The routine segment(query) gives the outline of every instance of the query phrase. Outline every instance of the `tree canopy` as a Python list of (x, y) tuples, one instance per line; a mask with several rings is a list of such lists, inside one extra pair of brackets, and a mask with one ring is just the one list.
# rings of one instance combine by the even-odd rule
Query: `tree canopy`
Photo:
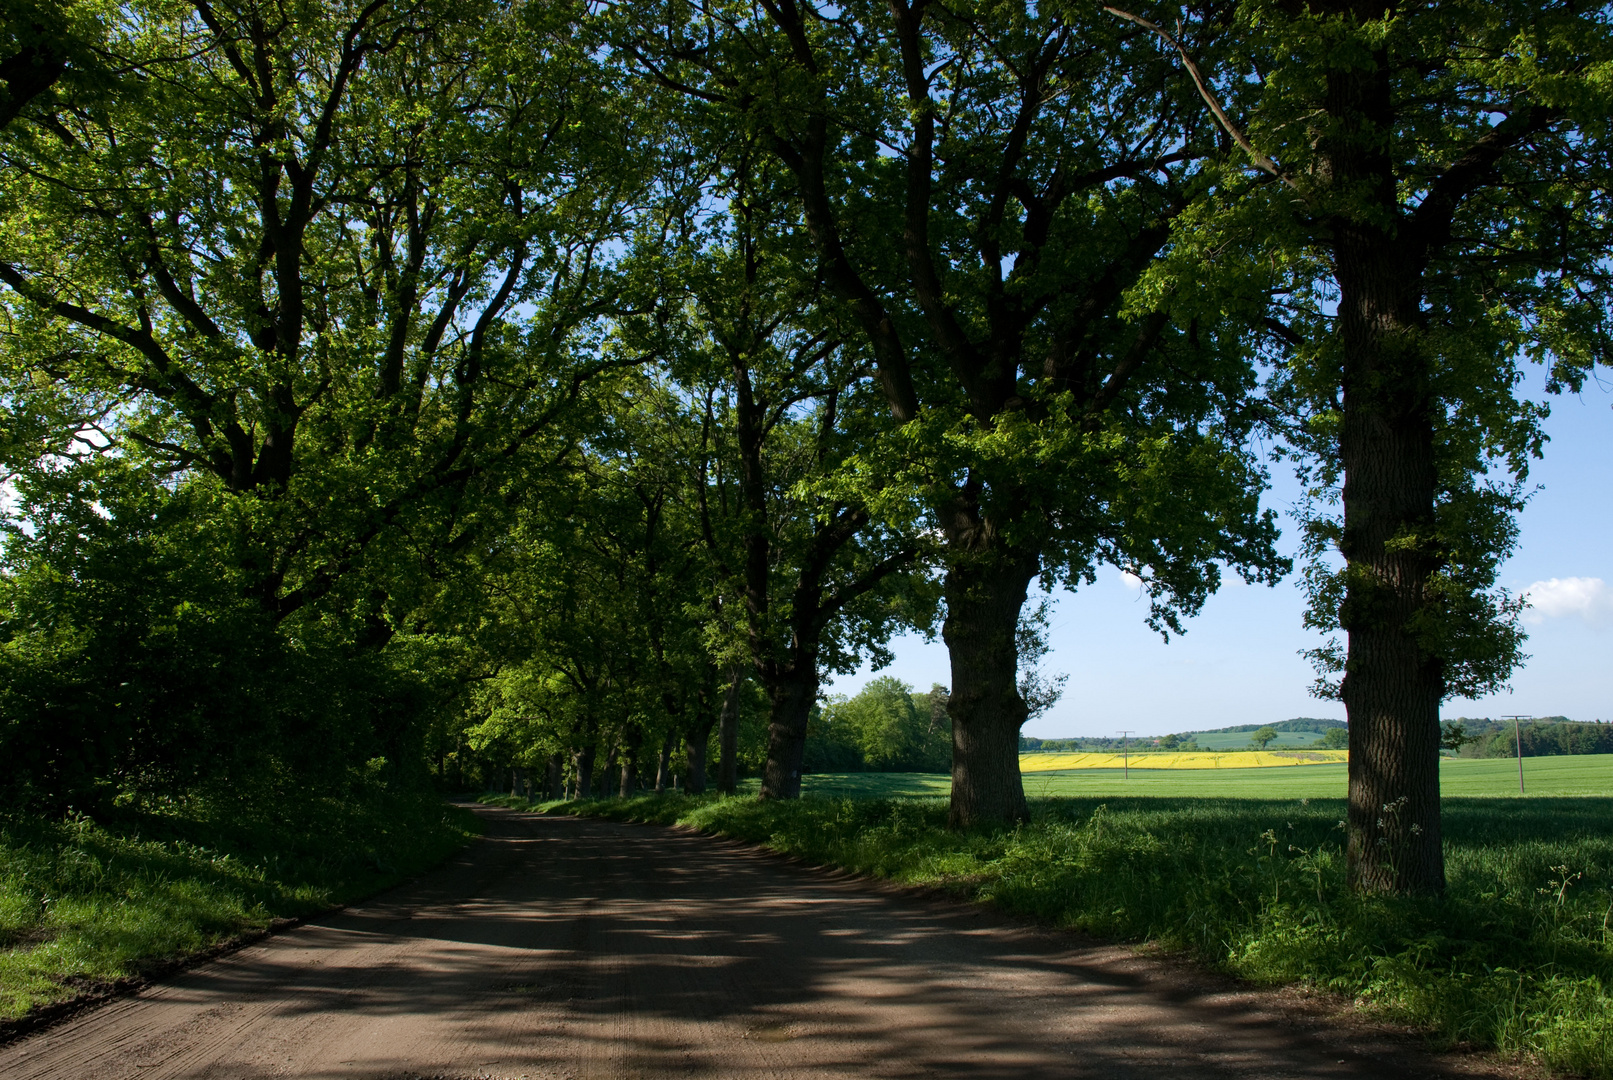
[[(336, 786), (384, 769), (401, 782), (506, 786), (534, 794), (723, 789), (758, 774), (764, 798), (797, 797), (805, 769), (949, 770), (954, 828), (997, 827), (1025, 818), (1019, 728), (1071, 688), (1036, 669), (1045, 645), (1034, 589), (1081, 588), (1106, 564), (1142, 580), (1154, 630), (1180, 635), (1227, 574), (1271, 584), (1290, 571), (1262, 496), (1274, 457), (1301, 469), (1311, 628), (1344, 636), (1315, 650), (1321, 689), (1350, 712), (1352, 880), (1363, 890), (1438, 890), (1438, 702), (1501, 685), (1522, 659), (1521, 600), (1496, 587), (1545, 412), (1517, 392), (1521, 364), (1542, 363), (1559, 390), (1608, 362), (1608, 10), (1571, 2), (1380, 7), (1260, 0), (1198, 8), (708, 0), (628, 6), (415, 0), (7, 2), (0, 37), (0, 469), (6, 499), (0, 585), (0, 744), (13, 762), (3, 797), (25, 806), (92, 807), (251, 777)], [(952, 684), (919, 694), (887, 677), (850, 699), (822, 698), (825, 677), (883, 663), (898, 630), (942, 636)]]

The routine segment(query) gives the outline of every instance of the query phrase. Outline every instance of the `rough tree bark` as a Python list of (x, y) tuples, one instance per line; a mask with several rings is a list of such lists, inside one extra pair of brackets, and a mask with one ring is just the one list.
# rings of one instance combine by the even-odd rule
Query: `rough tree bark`
[(708, 747), (711, 731), (717, 721), (717, 717), (708, 713), (708, 705), (702, 708), (702, 712), (707, 714), (689, 732), (686, 739), (686, 752), (687, 770), (685, 791), (689, 794), (703, 794), (707, 786), (707, 765)]
[(664, 740), (659, 753), (655, 790), (656, 794), (664, 794), (667, 789), (670, 773), (670, 767), (671, 757), (675, 749), (678, 736), (674, 733), (668, 733)]
[(942, 631), (951, 662), (951, 695), (946, 709), (952, 722), (952, 793), (949, 809), (949, 828), (960, 829), (1022, 821), (1029, 817), (1019, 767), (1019, 734), (1028, 712), (1017, 686), (1018, 659), (1016, 637), (1021, 611), (1039, 564), (1036, 553), (1007, 550), (973, 514), (959, 512), (948, 535), (955, 549), (967, 548), (967, 554), (954, 561), (945, 581), (947, 614)]
[(563, 796), (563, 769), (564, 759), (562, 753), (556, 752), (550, 755), (547, 762), (545, 794), (545, 798), (549, 800), (560, 800)]
[(809, 662), (793, 664), (790, 671), (778, 673), (772, 681), (768, 753), (763, 773), (761, 797), (765, 799), (794, 799), (801, 795), (801, 773), (808, 720), (820, 687), (815, 656)]
[[(1397, 127), (1393, 64), (1381, 48), (1368, 64), (1341, 65), (1328, 73), (1325, 104), (1332, 128), (1318, 146), (1336, 197), (1345, 200), (1331, 220), (1342, 368), (1339, 452), (1343, 473), (1343, 529), (1338, 547), (1346, 562), (1346, 591), (1337, 618), (1348, 639), (1341, 693), (1349, 724), (1347, 876), (1353, 888), (1368, 892), (1439, 893), (1445, 886), (1440, 824), (1439, 707), (1445, 692), (1444, 663), (1417, 638), (1416, 625), (1430, 614), (1429, 582), (1442, 566), (1434, 519), (1440, 481), (1436, 464), (1433, 359), (1424, 334), (1423, 293), (1430, 248), (1448, 234), (1453, 192), (1437, 185), (1409, 216), (1400, 207), (1398, 177), (1382, 134)], [(1381, 9), (1339, 5), (1349, 16), (1362, 20), (1381, 18)]]
[(575, 773), (574, 784), (574, 799), (587, 799), (592, 797), (592, 775), (597, 749), (593, 744), (573, 751), (573, 765)]
[(728, 687), (725, 692), (719, 722), (719, 758), (716, 785), (719, 792), (731, 795), (737, 790), (737, 743), (740, 695), (743, 687), (744, 677), (743, 669), (736, 665), (731, 671)]
[[(1344, 474), (1341, 552), (1346, 561), (1347, 586), (1338, 621), (1349, 637), (1341, 693), (1349, 724), (1348, 879), (1355, 889), (1401, 893), (1442, 891), (1445, 883), (1440, 829), (1439, 707), (1444, 694), (1443, 663), (1420, 644), (1413, 628), (1430, 602), (1427, 585), (1442, 565), (1433, 536), (1438, 488), (1430, 358), (1422, 341), (1421, 276), (1427, 255), (1389, 219), (1364, 214), (1336, 225), (1335, 256), (1343, 366), (1339, 452)], [(1375, 72), (1337, 72), (1329, 81), (1329, 110), (1341, 119), (1381, 131), (1394, 123), (1388, 65), (1380, 62)], [(1356, 128), (1330, 149), (1336, 183), (1360, 183), (1380, 204), (1395, 205), (1396, 185), (1392, 161)]]

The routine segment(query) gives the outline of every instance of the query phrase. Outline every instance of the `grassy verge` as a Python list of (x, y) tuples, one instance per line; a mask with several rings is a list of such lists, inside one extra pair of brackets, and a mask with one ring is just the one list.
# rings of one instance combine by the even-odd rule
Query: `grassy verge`
[(1049, 799), (1033, 802), (1033, 823), (1013, 831), (959, 835), (945, 831), (945, 805), (938, 801), (808, 797), (796, 803), (762, 803), (746, 797), (651, 797), (541, 806), (565, 812), (692, 826), (753, 842), (806, 859), (898, 881), (936, 885), (972, 899), (1113, 939), (1154, 942), (1260, 983), (1304, 983), (1344, 993), (1449, 1043), (1495, 1047), (1534, 1055), (1555, 1069), (1613, 1079), (1613, 798), (1447, 798), (1443, 815), (1450, 887), (1444, 900), (1356, 898), (1343, 887), (1342, 801), (1215, 798)]
[(122, 813), (107, 821), (18, 819), (0, 821), (0, 1021), (11, 1021), (29, 1012), (271, 926), (278, 919), (303, 917), (372, 893), (427, 869), (461, 846), (477, 828), (474, 817), (431, 796), (372, 794), (356, 799), (270, 798), (217, 794)]

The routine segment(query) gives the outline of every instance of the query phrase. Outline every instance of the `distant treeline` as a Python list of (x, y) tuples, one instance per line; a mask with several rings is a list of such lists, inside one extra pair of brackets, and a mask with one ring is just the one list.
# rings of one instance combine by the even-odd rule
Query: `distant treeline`
[(1269, 724), (1252, 723), (1208, 730), (1201, 730), (1183, 733), (1182, 738), (1190, 736), (1214, 734), (1234, 734), (1252, 732), (1268, 727), (1277, 732), (1312, 732), (1321, 734), (1333, 729), (1342, 729), (1348, 727), (1344, 721), (1334, 719), (1301, 717)]
[[(1117, 752), (1121, 749), (1123, 740), (1119, 737), (1091, 737), (1048, 739), (1020, 736), (1020, 748), (1022, 752), (1076, 753), (1081, 752)], [(1123, 741), (1124, 745), (1135, 751), (1155, 749), (1153, 737), (1131, 737)]]
[(1459, 726), (1462, 744), (1458, 752), (1460, 756), (1470, 758), (1511, 757), (1519, 752), (1519, 742), (1523, 756), (1550, 756), (1580, 754), (1613, 754), (1613, 723), (1593, 722), (1574, 722), (1560, 715), (1523, 721), (1515, 735), (1512, 721), (1484, 718), (1462, 718), (1446, 722), (1447, 733)]
[[(1524, 720), (1516, 738), (1511, 720), (1480, 718), (1462, 718), (1444, 723), (1448, 741), (1453, 731), (1460, 742), (1459, 755), (1468, 758), (1510, 757), (1516, 754), (1520, 739), (1523, 756), (1549, 756), (1579, 754), (1613, 754), (1613, 723), (1573, 721), (1563, 715)], [(1318, 732), (1325, 738), (1312, 746), (1345, 749), (1347, 725), (1342, 721), (1316, 718), (1297, 718), (1267, 725), (1249, 724), (1156, 737), (1130, 737), (1123, 744), (1133, 752), (1199, 750), (1198, 736), (1254, 733), (1264, 728), (1276, 732)], [(1123, 747), (1120, 736), (1049, 739), (1021, 736), (1020, 747), (1023, 752), (1117, 752)]]

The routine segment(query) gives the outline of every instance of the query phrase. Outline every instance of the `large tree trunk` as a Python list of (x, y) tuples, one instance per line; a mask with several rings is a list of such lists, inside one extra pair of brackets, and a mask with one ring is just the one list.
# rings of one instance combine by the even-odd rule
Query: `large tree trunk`
[(655, 791), (658, 795), (666, 792), (670, 776), (670, 762), (678, 737), (676, 733), (669, 732), (663, 741), (659, 755)]
[(707, 767), (708, 747), (711, 731), (718, 718), (708, 713), (689, 733), (686, 742), (687, 773), (685, 786), (686, 794), (704, 794), (707, 786)]
[(573, 762), (575, 773), (575, 798), (581, 800), (592, 798), (592, 773), (597, 750), (596, 746), (591, 743), (587, 747), (574, 751)]
[(550, 755), (547, 762), (545, 796), (546, 800), (560, 800), (563, 796), (563, 754), (556, 752)]
[(1351, 322), (1373, 312), (1371, 299), (1345, 294), (1339, 308), (1346, 324), (1345, 389), (1340, 448), (1345, 477), (1343, 492), (1345, 526), (1339, 549), (1346, 559), (1347, 589), (1338, 619), (1349, 638), (1341, 694), (1349, 722), (1348, 876), (1353, 888), (1376, 892), (1440, 892), (1444, 888), (1439, 789), (1439, 707), (1444, 693), (1443, 666), (1418, 640), (1414, 629), (1430, 601), (1427, 584), (1440, 565), (1432, 538), (1437, 483), (1426, 369), (1414, 341), (1367, 342), (1350, 349)]
[(762, 780), (761, 798), (766, 799), (794, 799), (801, 795), (801, 771), (808, 720), (817, 696), (819, 685), (816, 662), (795, 665), (778, 678), (772, 688), (769, 733), (769, 749)]
[(1432, 603), (1427, 586), (1442, 564), (1434, 529), (1437, 486), (1431, 357), (1421, 327), (1422, 276), (1427, 253), (1391, 226), (1399, 212), (1393, 167), (1379, 135), (1394, 126), (1387, 63), (1335, 72), (1329, 78), (1329, 106), (1341, 133), (1326, 146), (1336, 181), (1352, 198), (1377, 200), (1377, 207), (1351, 205), (1334, 224), (1343, 378), (1339, 450), (1343, 471), (1344, 530), (1338, 547), (1346, 562), (1346, 592), (1338, 617), (1349, 639), (1341, 695), (1349, 721), (1348, 879), (1355, 889), (1372, 892), (1437, 893), (1444, 889), (1439, 782), (1439, 706), (1444, 694), (1443, 663), (1418, 640), (1417, 629)]
[(947, 708), (952, 724), (953, 753), (949, 828), (958, 829), (1004, 825), (1026, 820), (1028, 813), (1019, 766), (1019, 734), (1028, 710), (1018, 691), (1016, 630), (1029, 585), (1038, 568), (1035, 555), (975, 550), (954, 561), (945, 581), (947, 616), (942, 628), (951, 663), (951, 694)]
[(630, 724), (625, 727), (621, 737), (619, 797), (628, 798), (633, 795), (638, 772), (639, 754), (642, 747), (644, 734), (636, 725)]
[(719, 721), (719, 758), (716, 785), (718, 790), (724, 794), (734, 794), (737, 788), (737, 741), (740, 697), (745, 677), (743, 670), (736, 666), (731, 673), (731, 678), (723, 700)]

